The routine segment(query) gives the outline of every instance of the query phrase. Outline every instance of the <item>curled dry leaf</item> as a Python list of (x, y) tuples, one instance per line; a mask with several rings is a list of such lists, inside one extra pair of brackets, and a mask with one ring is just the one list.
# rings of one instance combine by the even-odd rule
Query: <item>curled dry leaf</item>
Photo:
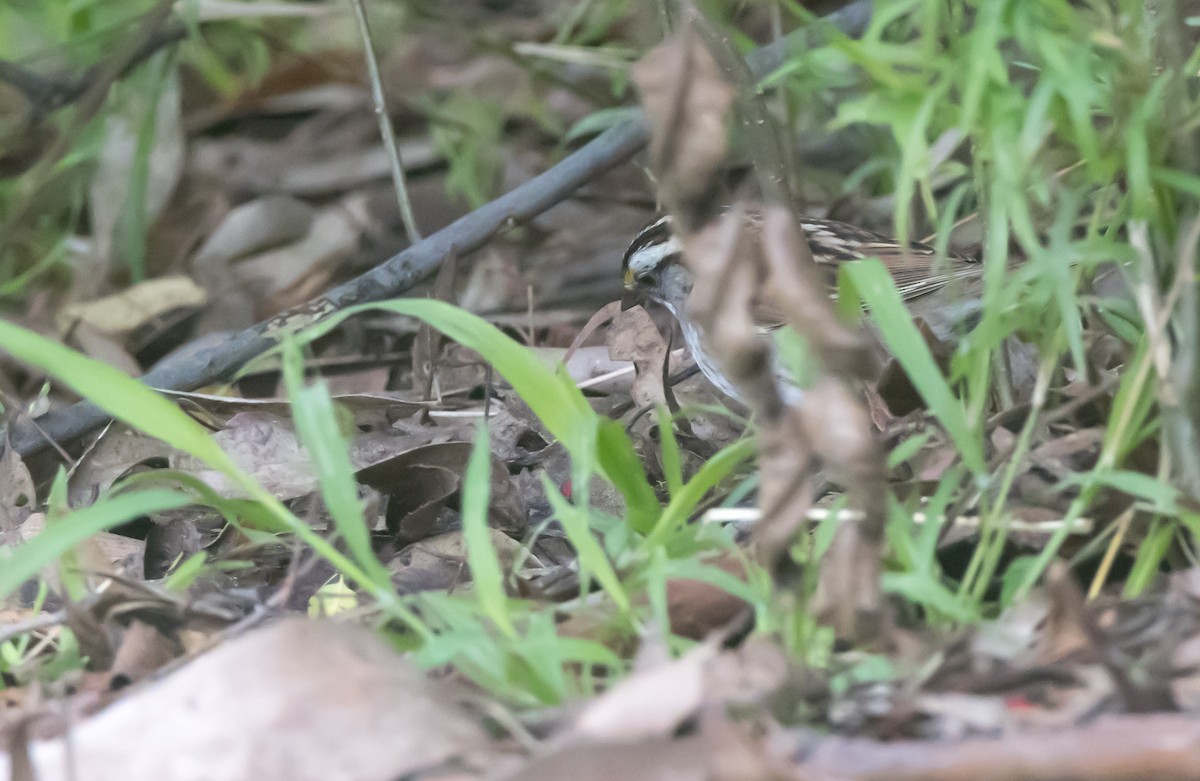
[(668, 348), (655, 324), (647, 312), (639, 306), (617, 314), (607, 338), (610, 357), (615, 360), (624, 360), (633, 362), (636, 368), (636, 375), (631, 392), (632, 399), (638, 407), (652, 406), (666, 403), (666, 395), (662, 380), (663, 367), (667, 357)]
[(314, 279), (324, 283), (340, 265), (356, 252), (363, 229), (339, 204), (325, 209), (318, 213), (305, 237), (294, 243), (241, 261), (233, 266), (234, 277), (243, 285), (262, 297), (255, 303), (261, 313), (274, 313), (301, 304), (316, 295), (320, 290), (308, 288)]
[(131, 376), (137, 376), (142, 372), (137, 361), (124, 346), (124, 340), (99, 330), (85, 322), (81, 322), (71, 331), (71, 340), (78, 349), (86, 355), (94, 359), (107, 364)]
[[(726, 120), (733, 94), (711, 53), (692, 30), (685, 30), (639, 63), (635, 74), (652, 127), (651, 157), (667, 206), (672, 210), (686, 262), (694, 279), (686, 314), (700, 331), (723, 375), (760, 418), (761, 497), (765, 517), (758, 533), (761, 553), (772, 568), (786, 561), (788, 548), (803, 523), (814, 496), (814, 466), (818, 457), (847, 490), (854, 508), (863, 511), (863, 522), (842, 531), (824, 568), (822, 600), (828, 618), (844, 636), (858, 637), (871, 631), (879, 614), (879, 553), (885, 505), (883, 457), (871, 437), (870, 420), (845, 383), (877, 374), (869, 344), (837, 318), (794, 215), (782, 205), (750, 210), (762, 218), (748, 218), (746, 208), (734, 208), (705, 223), (705, 216), (716, 212), (717, 173), (726, 151)], [(823, 382), (803, 401), (802, 410), (788, 407), (776, 364), (775, 347), (763, 330), (764, 312), (777, 313), (772, 322), (791, 325), (802, 334), (832, 378)]]
[(786, 408), (771, 426), (763, 426), (759, 431), (760, 505), (763, 519), (754, 528), (755, 547), (760, 561), (778, 577), (783, 574), (790, 548), (805, 525), (807, 514), (815, 499), (816, 481), (813, 452), (809, 447), (803, 413), (797, 408)]
[[(433, 533), (438, 513), (452, 500), (455, 504), (473, 445), (468, 442), (445, 442), (429, 444), (410, 449), (359, 471), (357, 477), (360, 482), (388, 495), (388, 527), (395, 531), (402, 542), (412, 542)], [(519, 534), (525, 530), (527, 513), (524, 500), (513, 484), (503, 463), (493, 456), (491, 466), (489, 521), (492, 527), (508, 533)]]
[(803, 410), (809, 440), (833, 479), (845, 488), (849, 505), (862, 514), (860, 522), (841, 524), (822, 563), (815, 608), (819, 616), (845, 637), (865, 637), (877, 633), (882, 604), (879, 582), (884, 528), (887, 513), (885, 464), (882, 452), (874, 438), (867, 410), (844, 383), (825, 377), (809, 391)]
[(688, 302), (688, 314), (705, 334), (709, 348), (731, 383), (760, 415), (771, 425), (780, 417), (784, 405), (775, 376), (771, 341), (762, 337), (753, 314), (761, 294), (764, 264), (757, 232), (751, 229), (741, 209), (734, 208), (697, 232), (683, 235), (684, 257), (694, 275), (694, 286)]
[(0, 544), (15, 544), (20, 538), (17, 530), (30, 514), (38, 501), (36, 489), (31, 473), (20, 455), (4, 441), (4, 451), (0, 455)]
[(632, 68), (632, 77), (639, 90), (652, 132), (650, 151), (651, 163), (664, 189), (663, 200), (669, 204), (681, 200), (692, 200), (705, 193), (713, 182), (715, 173), (726, 157), (728, 144), (726, 128), (729, 110), (734, 98), (734, 91), (702, 39), (691, 27), (685, 25), (681, 31), (653, 49)]
[(819, 358), (824, 369), (834, 376), (867, 379), (877, 376), (878, 368), (868, 344), (859, 330), (849, 327), (837, 316), (829, 299), (825, 282), (812, 259), (811, 252), (791, 210), (781, 205), (769, 205), (764, 209), (761, 235), (762, 257), (766, 267), (766, 280), (762, 287), (763, 303), (783, 316), (788, 323), (805, 337), (807, 343)]
[[(239, 465), (268, 491), (278, 498), (285, 500), (307, 495), (317, 489), (318, 483), (311, 461), (288, 422), (268, 414), (248, 412), (236, 415), (229, 420), (226, 428), (213, 434), (213, 438)], [(223, 474), (207, 468), (191, 455), (177, 454), (171, 461), (172, 468), (194, 473), (220, 494), (227, 497), (240, 497), (244, 492)]]
[[(760, 313), (772, 309), (804, 335), (827, 370), (846, 379), (870, 375), (870, 352), (859, 336), (838, 320), (793, 214), (782, 206), (768, 207), (760, 219), (749, 219), (744, 208), (732, 209), (692, 231), (717, 204), (702, 202), (717, 191), (717, 173), (727, 150), (726, 124), (734, 93), (705, 45), (690, 27), (650, 53), (634, 72), (652, 126), (651, 159), (662, 187), (663, 198), (676, 216), (685, 257), (694, 281), (686, 312), (706, 338), (707, 346), (727, 379), (760, 417), (761, 495), (764, 517), (758, 531), (761, 554), (773, 569), (786, 560), (788, 549), (814, 499), (814, 457), (821, 457), (855, 486), (846, 486), (867, 505), (867, 534), (848, 530), (837, 547), (837, 566), (848, 566), (837, 583), (826, 580), (827, 605), (847, 608), (831, 616), (843, 633), (856, 636), (861, 632), (860, 614), (874, 616), (878, 605), (878, 546), (860, 543), (880, 539), (883, 521), (874, 511), (881, 504), (882, 459), (868, 437), (869, 422), (838, 381), (806, 400), (803, 412), (787, 406), (778, 378), (773, 342), (763, 336)], [(849, 431), (861, 422), (863, 433)]]
[(207, 238), (192, 259), (193, 270), (206, 286), (227, 270), (229, 263), (239, 258), (298, 240), (307, 234), (315, 215), (314, 208), (297, 199), (286, 195), (270, 195), (242, 204), (228, 212), (217, 227)]
[(112, 688), (118, 688), (139, 680), (156, 671), (183, 653), (183, 649), (178, 640), (145, 621), (134, 618), (126, 629), (116, 650), (110, 671)]
[(223, 183), (210, 176), (186, 174), (172, 195), (170, 201), (150, 227), (147, 236), (147, 249), (148, 271), (154, 276), (183, 271), (187, 260), (201, 244), (225, 219), (231, 208), (230, 195), (224, 191)]
[(254, 300), (251, 293), (232, 272), (233, 263), (238, 259), (301, 240), (308, 232), (315, 218), (315, 209), (297, 199), (284, 195), (270, 195), (240, 205), (230, 211), (197, 251), (191, 262), (194, 275), (208, 293), (211, 302), (202, 319), (200, 333), (207, 333), (232, 329), (253, 321)]

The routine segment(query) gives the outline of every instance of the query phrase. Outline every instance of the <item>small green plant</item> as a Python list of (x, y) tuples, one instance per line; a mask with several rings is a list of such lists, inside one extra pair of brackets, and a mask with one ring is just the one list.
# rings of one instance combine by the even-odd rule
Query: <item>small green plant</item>
[[(630, 584), (646, 584), (661, 595), (667, 577), (686, 573), (744, 595), (752, 594), (732, 576), (700, 565), (674, 561), (674, 553), (689, 555), (720, 541), (703, 542), (697, 530), (684, 524), (709, 490), (754, 453), (750, 442), (740, 442), (722, 451), (687, 482), (676, 473), (670, 503), (662, 508), (622, 426), (595, 413), (568, 377), (482, 319), (441, 301), (411, 299), (364, 306), (343, 312), (281, 345), (284, 375), (297, 432), (314, 463), (322, 496), (334, 521), (337, 540), (322, 538), (252, 480), (218, 448), (206, 431), (173, 404), (120, 372), (15, 326), (0, 322), (0, 347), (77, 390), (117, 418), (192, 455), (229, 477), (249, 496), (244, 500), (223, 500), (196, 479), (172, 472), (136, 476), (88, 507), (64, 511), (44, 533), (10, 554), (0, 574), (0, 596), (6, 595), (90, 535), (145, 514), (203, 502), (239, 524), (293, 534), (333, 564), (345, 579), (372, 597), (385, 614), (398, 620), (416, 640), (420, 658), (429, 665), (451, 663), (495, 691), (520, 702), (561, 702), (600, 668), (615, 673), (625, 668), (619, 656), (595, 641), (557, 636), (549, 609), (511, 600), (506, 593), (507, 577), (491, 544), (486, 525), (490, 461), (485, 428), (480, 430), (464, 483), (463, 520), (474, 590), (469, 598), (427, 594), (403, 600), (393, 592), (389, 574), (373, 551), (335, 409), (322, 381), (304, 383), (300, 347), (355, 314), (371, 309), (420, 318), (488, 358), (572, 455), (574, 493), (569, 500), (551, 483), (545, 486), (556, 516), (578, 553), (582, 586), (596, 582), (616, 609), (616, 625), (629, 632), (641, 626), (643, 608), (636, 607)], [(627, 515), (620, 519), (608, 518), (589, 505), (587, 486), (597, 476), (612, 482), (626, 499)], [(193, 576), (199, 563), (175, 573), (181, 579)], [(582, 680), (568, 676), (566, 670), (588, 671)], [(605, 537), (620, 541), (615, 550), (606, 550)]]

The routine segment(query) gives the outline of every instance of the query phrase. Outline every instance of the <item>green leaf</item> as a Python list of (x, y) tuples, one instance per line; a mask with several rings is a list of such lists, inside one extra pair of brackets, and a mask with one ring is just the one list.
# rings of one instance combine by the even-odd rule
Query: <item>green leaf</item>
[(641, 546), (645, 552), (665, 542), (669, 536), (686, 522), (705, 495), (722, 480), (754, 454), (757, 445), (751, 440), (741, 440), (727, 446), (712, 456), (700, 469), (671, 499), (660, 515), (656, 524)]
[(180, 450), (187, 452), (214, 468), (229, 474), (241, 473), (238, 467), (210, 436), (207, 430), (179, 409), (175, 403), (111, 366), (84, 356), (56, 342), (0, 319), (0, 348), (22, 361), (39, 368), (59, 380), (115, 418)]
[(0, 559), (0, 602), (11, 595), (27, 580), (93, 535), (145, 515), (176, 509), (192, 504), (191, 498), (179, 492), (158, 489), (126, 493), (102, 498), (89, 506), (75, 510), (47, 525), (42, 532), (15, 549), (7, 549)]
[(959, 622), (968, 622), (976, 618), (974, 612), (962, 604), (955, 593), (948, 589), (933, 574), (915, 571), (900, 573), (884, 573), (881, 584), (882, 590), (886, 593), (899, 595), (910, 601), (924, 606)]
[(1138, 546), (1134, 564), (1124, 585), (1123, 596), (1129, 599), (1137, 598), (1153, 583), (1160, 573), (1162, 563), (1165, 559), (1173, 543), (1177, 526), (1175, 522), (1162, 519), (1154, 519), (1144, 539)]
[(483, 611), (507, 637), (515, 638), (517, 634), (509, 614), (504, 572), (492, 541), (488, 517), (491, 481), (491, 456), (487, 426), (481, 423), (478, 429), (463, 481), (461, 514), (463, 533), (475, 594)]
[(585, 137), (596, 135), (627, 120), (641, 116), (641, 108), (634, 106), (621, 106), (595, 111), (579, 120), (569, 129), (564, 138), (566, 142), (575, 141)]
[(576, 550), (579, 562), (581, 578), (594, 577), (624, 615), (628, 614), (631, 608), (630, 600), (613, 566), (588, 526), (587, 515), (579, 508), (574, 506), (563, 497), (544, 474), (543, 485), (546, 496), (556, 517), (562, 525), (568, 539)]
[(665, 407), (660, 405), (656, 410), (661, 446), (661, 458), (665, 480), (669, 494), (674, 494), (682, 488), (683, 480), (681, 452), (675, 433), (672, 418), (669, 411)]
[(283, 343), (283, 373), (298, 437), (312, 461), (323, 499), (337, 530), (357, 564), (373, 583), (359, 586), (373, 585), (375, 589), (392, 589), (390, 573), (375, 554), (371, 542), (369, 529), (358, 494), (357, 483), (349, 456), (347, 441), (338, 428), (337, 414), (326, 384), (322, 380), (305, 387), (303, 376), (303, 359), (297, 345), (290, 339)]
[(0, 347), (20, 360), (40, 368), (67, 385), (115, 418), (194, 456), (228, 476), (278, 521), (348, 577), (371, 588), (373, 595), (395, 616), (403, 620), (418, 633), (425, 631), (422, 622), (403, 605), (389, 583), (383, 587), (297, 517), (236, 464), (217, 444), (205, 429), (160, 394), (109, 366), (84, 356), (40, 335), (0, 320)]
[(841, 273), (846, 275), (870, 310), (872, 318), (878, 326), (879, 333), (889, 350), (898, 360), (916, 389), (950, 436), (963, 460), (976, 475), (985, 474), (986, 466), (979, 434), (969, 424), (962, 403), (955, 397), (904, 304), (889, 273), (878, 259), (842, 264)]
[(597, 444), (597, 461), (604, 473), (622, 495), (626, 504), (626, 521), (631, 528), (640, 533), (646, 533), (652, 528), (661, 511), (658, 499), (647, 477), (643, 466), (622, 424), (616, 421), (604, 419), (599, 421)]
[(386, 311), (427, 321), (448, 337), (479, 353), (508, 381), (553, 435), (570, 450), (590, 441), (598, 419), (583, 395), (564, 372), (549, 370), (538, 356), (483, 319), (449, 303), (428, 299), (402, 299), (353, 307), (301, 334), (306, 339), (312, 339), (328, 331), (344, 320), (364, 311)]
[(163, 588), (180, 593), (185, 592), (203, 572), (207, 561), (207, 554), (200, 550), (178, 564), (170, 574), (163, 580)]

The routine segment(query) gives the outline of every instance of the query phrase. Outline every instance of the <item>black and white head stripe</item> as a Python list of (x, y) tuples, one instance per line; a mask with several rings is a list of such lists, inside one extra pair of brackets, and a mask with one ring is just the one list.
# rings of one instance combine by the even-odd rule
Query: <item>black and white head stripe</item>
[(636, 235), (623, 257), (623, 267), (626, 284), (631, 284), (637, 276), (655, 271), (665, 261), (678, 259), (682, 251), (681, 244), (671, 231), (671, 217), (664, 216), (644, 228)]
[[(978, 264), (972, 259), (954, 255), (948, 258), (944, 268), (931, 265), (936, 259), (936, 250), (927, 244), (912, 242), (904, 246), (883, 235), (845, 223), (830, 220), (803, 218), (801, 224), (815, 261), (835, 275), (837, 266), (842, 262), (874, 257), (884, 258), (906, 300), (916, 298), (943, 287), (952, 280), (978, 277)], [(668, 216), (663, 216), (642, 229), (633, 240), (623, 258), (624, 283), (629, 289), (644, 275), (657, 275), (667, 263), (680, 261), (682, 245), (672, 232), (672, 219)], [(752, 214), (747, 216), (751, 224), (757, 226), (759, 215)], [(832, 277), (829, 285), (836, 284)]]

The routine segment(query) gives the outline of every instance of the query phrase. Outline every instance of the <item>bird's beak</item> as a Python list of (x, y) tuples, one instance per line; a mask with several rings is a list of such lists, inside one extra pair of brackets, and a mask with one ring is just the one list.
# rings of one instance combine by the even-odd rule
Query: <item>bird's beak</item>
[(634, 273), (632, 269), (626, 269), (624, 273), (624, 292), (621, 298), (621, 311), (626, 311), (641, 303), (640, 297), (635, 288), (634, 281)]

